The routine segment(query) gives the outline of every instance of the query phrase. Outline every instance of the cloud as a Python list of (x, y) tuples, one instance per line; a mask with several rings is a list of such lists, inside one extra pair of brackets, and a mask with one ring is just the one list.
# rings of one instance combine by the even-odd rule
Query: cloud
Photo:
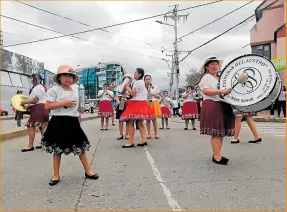
[[(153, 81), (159, 86), (168, 86), (169, 79), (165, 79), (169, 70), (166, 61), (149, 58), (149, 56), (171, 60), (167, 54), (172, 54), (174, 38), (174, 31), (173, 27), (157, 24), (155, 20), (164, 21), (163, 17), (151, 19), (106, 29), (112, 33), (97, 31), (76, 35), (84, 40), (68, 37), (31, 44), (6, 48), (12, 51), (28, 56), (45, 63), (45, 67), (54, 73), (60, 64), (66, 63), (76, 66), (86, 67), (95, 65), (99, 62), (117, 61), (121, 63), (129, 73), (133, 73), (136, 67), (141, 67), (153, 75)], [(40, 2), (27, 2), (27, 3), (86, 24), (96, 27), (100, 27), (163, 13), (173, 9), (169, 6), (178, 3), (180, 9), (201, 4), (207, 2), (152, 2), (148, 1), (122, 2), (106, 2), (102, 1), (92, 2), (73, 1), (69, 2)], [(241, 47), (249, 43), (249, 32), (254, 24), (253, 20), (191, 53), (180, 66), (180, 85), (184, 85), (186, 73), (193, 67), (199, 68), (206, 56), (213, 54), (224, 59), (225, 63), (240, 55), (251, 52), (249, 47), (242, 49)], [(72, 33), (87, 30), (91, 28), (43, 12), (26, 6), (14, 1), (4, 1), (2, 5), (2, 14), (64, 33)], [(262, 2), (255, 1), (237, 12), (199, 31), (184, 38), (179, 44), (179, 50), (191, 50), (206, 42), (254, 13), (254, 9)], [(187, 21), (178, 23), (178, 37), (198, 28), (246, 3), (246, 2), (226, 1), (180, 12), (180, 14), (189, 14)], [(44, 30), (3, 18), (1, 18), (2, 27), (4, 34), (4, 46), (12, 44), (57, 36), (61, 34)], [(187, 53), (181, 52), (180, 58), (184, 57)], [(163, 47), (167, 50), (163, 53), (159, 50)], [(170, 18), (166, 23), (173, 24)], [(132, 38), (127, 39), (122, 37)]]

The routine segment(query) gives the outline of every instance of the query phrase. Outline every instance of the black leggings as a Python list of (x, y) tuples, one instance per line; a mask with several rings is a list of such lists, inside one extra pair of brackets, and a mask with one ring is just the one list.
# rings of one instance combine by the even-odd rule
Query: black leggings
[(281, 109), (282, 106), (283, 112), (284, 117), (286, 117), (286, 101), (278, 101), (277, 105), (279, 105), (277, 107), (278, 117), (280, 117)]

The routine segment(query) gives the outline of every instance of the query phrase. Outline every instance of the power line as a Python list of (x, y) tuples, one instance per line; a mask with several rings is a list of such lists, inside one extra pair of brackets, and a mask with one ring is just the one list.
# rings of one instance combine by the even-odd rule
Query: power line
[(199, 30), (204, 28), (214, 23), (227, 16), (246, 6), (254, 1), (254, 0), (251, 1), (243, 5), (228, 13), (218, 18), (211, 22), (210, 22), (207, 24), (201, 27), (186, 34), (178, 38), (181, 40), (179, 42), (183, 41), (181, 39), (193, 33), (198, 31)]
[[(256, 13), (252, 15), (235, 25), (222, 33), (216, 36), (208, 41), (197, 47), (188, 52), (186, 56), (185, 56), (178, 62), (181, 62), (187, 58), (191, 53), (200, 48), (215, 40), (228, 32), (245, 22), (249, 19), (257, 15), (256, 14)], [(265, 10), (276, 2), (277, 1), (273, 2), (268, 5), (259, 11), (261, 12)]]
[[(124, 22), (116, 24), (108, 25), (109, 26), (100, 27), (92, 29), (74, 33), (72, 33), (65, 35), (53, 37), (42, 39), (37, 40), (28, 42), (26, 42), (4, 46), (5, 47), (9, 47), (23, 45), (39, 42), (48, 41), (46, 40), (51, 40), (64, 37), (80, 34), (82, 34), (94, 31), (99, 30), (110, 28), (127, 24), (137, 22), (146, 20), (162, 16), (166, 15), (170, 13), (173, 13), (173, 11), (170, 11), (170, 12), (159, 14), (142, 18)], [(204, 6), (211, 4), (217, 3), (222, 1), (224, 0), (219, 0), (212, 2), (198, 5), (186, 8), (177, 11), (182, 11), (194, 8), (196, 8)]]
[[(44, 9), (31, 5), (27, 3), (22, 2), (18, 0), (13, 0), (15, 1), (22, 4), (35, 9), (52, 15), (68, 20), (72, 22), (76, 23), (89, 27), (95, 28), (95, 26), (92, 26), (76, 20), (74, 20), (70, 18), (63, 16), (60, 15), (53, 12), (48, 11)], [(155, 45), (142, 41), (141, 41), (131, 38), (114, 33), (107, 30), (100, 29), (100, 31), (101, 31), (112, 34), (116, 36), (117, 36), (131, 40), (136, 42), (143, 43), (152, 47), (152, 46), (156, 46)], [(159, 50), (166, 49), (162, 47), (160, 48), (155, 48), (153, 49)]]
[[(18, 22), (33, 26), (39, 28), (49, 31), (57, 33), (64, 35), (65, 35), (64, 33), (57, 31), (44, 27), (34, 24), (30, 23), (20, 20), (10, 17), (4, 15), (0, 15), (3, 17), (7, 19), (8, 19)], [(74, 38), (86, 41), (88, 41), (88, 40), (74, 36), (72, 36), (70, 37), (74, 37)]]

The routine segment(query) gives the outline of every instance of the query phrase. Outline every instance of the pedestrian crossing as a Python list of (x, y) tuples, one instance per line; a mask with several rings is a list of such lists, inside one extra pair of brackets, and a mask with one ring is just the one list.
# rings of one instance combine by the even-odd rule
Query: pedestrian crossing
[[(267, 134), (272, 135), (276, 137), (286, 137), (286, 123), (279, 123), (261, 122), (256, 122), (256, 125), (259, 132), (259, 134)], [(249, 127), (247, 123), (245, 122), (243, 122), (242, 125), (242, 129), (248, 129), (249, 131)]]

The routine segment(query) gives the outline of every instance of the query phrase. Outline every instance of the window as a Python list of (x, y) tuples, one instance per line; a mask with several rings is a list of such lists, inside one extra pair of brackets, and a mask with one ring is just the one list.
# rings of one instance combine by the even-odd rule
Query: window
[(259, 45), (250, 47), (252, 48), (252, 53), (257, 54), (263, 56), (264, 56), (269, 59), (271, 59), (271, 45), (269, 44), (265, 44), (263, 45)]
[(9, 72), (12, 83), (12, 85), (18, 87), (23, 87), (21, 79), (19, 74), (14, 73), (10, 73)]
[(28, 88), (30, 88), (30, 85), (28, 77), (24, 75), (21, 75), (21, 79), (23, 84), (23, 87)]
[(9, 73), (5, 71), (1, 71), (1, 85), (12, 86), (11, 79), (10, 81)]

